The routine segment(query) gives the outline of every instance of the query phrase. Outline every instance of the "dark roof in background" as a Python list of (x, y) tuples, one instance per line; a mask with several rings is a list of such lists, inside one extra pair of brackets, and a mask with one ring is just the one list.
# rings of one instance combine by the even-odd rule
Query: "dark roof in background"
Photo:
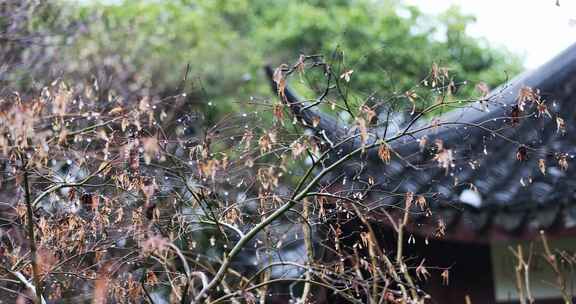
[[(536, 70), (523, 73), (507, 84), (493, 91), (484, 104), (478, 102), (438, 117), (440, 121), (461, 123), (421, 132), (394, 142), (392, 146), (402, 158), (394, 156), (390, 164), (386, 165), (378, 158), (376, 149), (370, 150), (367, 157), (368, 165), (362, 165), (358, 162), (345, 164), (344, 171), (349, 175), (355, 175), (366, 180), (370, 175), (376, 179), (383, 192), (396, 193), (412, 192), (425, 195), (433, 216), (427, 215), (415, 206), (411, 229), (426, 235), (433, 234), (440, 218), (446, 226), (446, 238), (467, 241), (485, 241), (516, 238), (533, 238), (541, 230), (546, 230), (549, 235), (576, 235), (576, 165), (571, 163), (576, 152), (576, 43)], [(520, 89), (525, 86), (540, 90), (540, 94), (545, 101), (551, 116), (539, 115), (535, 105), (528, 107), (518, 123), (513, 123), (510, 117)], [(335, 140), (350, 134), (348, 127), (321, 113), (309, 110), (305, 111), (292, 107), (298, 117), (310, 123), (313, 117), (321, 116), (320, 131)], [(454, 151), (454, 166), (446, 172), (420, 146), (416, 139), (426, 135), (429, 147), (437, 139), (441, 139), (446, 148)], [(379, 195), (376, 206), (403, 206), (403, 197)], [(527, 160), (519, 161), (516, 155), (521, 146), (527, 147)], [(558, 132), (556, 117), (562, 118), (566, 124), (566, 133)], [(372, 220), (386, 222), (388, 217), (381, 215), (376, 208), (372, 215)], [(563, 170), (559, 164), (559, 155), (566, 155), (569, 169)], [(344, 147), (343, 153), (359, 145), (357, 140)], [(546, 174), (540, 172), (539, 159), (545, 160)], [(289, 92), (289, 100), (294, 101), (298, 98)], [(394, 212), (399, 208), (388, 208), (388, 212)], [(376, 134), (382, 136), (380, 130), (372, 130)]]
[[(426, 233), (439, 217), (445, 222), (449, 239), (481, 241), (515, 238), (532, 238), (541, 230), (545, 230), (550, 234), (576, 234), (573, 229), (576, 224), (576, 166), (570, 164), (576, 152), (576, 45), (574, 45), (538, 69), (524, 73), (510, 82), (506, 87), (496, 89), (489, 98), (488, 111), (483, 111), (480, 103), (440, 116), (439, 121), (453, 121), (482, 126), (482, 129), (470, 126), (450, 126), (438, 132), (427, 132), (428, 141), (433, 143), (435, 139), (441, 139), (447, 148), (454, 150), (455, 165), (447, 172), (432, 163), (418, 161), (422, 156), (416, 143), (397, 143), (393, 146), (409, 161), (413, 161), (429, 169), (415, 170), (398, 160), (383, 168), (384, 174), (378, 174), (377, 169), (366, 173), (378, 175), (381, 184), (397, 186), (397, 191), (436, 194), (430, 202), (434, 217), (419, 216), (419, 220), (427, 225), (416, 225), (416, 229)], [(551, 116), (539, 115), (535, 104), (520, 115), (523, 117), (516, 125), (510, 117), (520, 89), (525, 86), (540, 90), (540, 94), (545, 101)], [(527, 160), (518, 160), (516, 154), (523, 145), (527, 148)], [(563, 119), (566, 124), (566, 132), (558, 132), (556, 117)], [(569, 169), (563, 170), (559, 163), (560, 157), (566, 157)], [(539, 159), (545, 160), (545, 175), (539, 170)]]

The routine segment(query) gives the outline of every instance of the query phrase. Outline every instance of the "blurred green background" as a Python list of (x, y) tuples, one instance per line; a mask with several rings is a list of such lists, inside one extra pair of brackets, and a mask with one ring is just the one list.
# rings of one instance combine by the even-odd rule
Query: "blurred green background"
[[(469, 83), (457, 93), (469, 97), (478, 82), (482, 81), (493, 87), (521, 70), (521, 60), (505, 50), (492, 48), (485, 40), (474, 39), (466, 34), (466, 27), (475, 20), (453, 8), (438, 16), (425, 15), (415, 8), (394, 0), (309, 0), (243, 0), (79, 1), (30, 1), (18, 20), (9, 11), (22, 4), (6, 2), (1, 6), (0, 29), (5, 34), (0, 53), (5, 58), (0, 67), (0, 81), (5, 87), (38, 88), (57, 78), (70, 79), (79, 86), (97, 81), (100, 97), (119, 96), (126, 98), (151, 94), (162, 97), (186, 91), (188, 101), (208, 114), (209, 122), (228, 112), (242, 109), (251, 96), (268, 97), (272, 95), (261, 68), (266, 64), (294, 63), (300, 54), (321, 54), (340, 71), (354, 70), (350, 85), (359, 101), (371, 94), (400, 94), (428, 75), (433, 63), (448, 67), (454, 83)], [(322, 88), (312, 75), (308, 87), (313, 90)], [(27, 39), (8, 39), (19, 36)]]

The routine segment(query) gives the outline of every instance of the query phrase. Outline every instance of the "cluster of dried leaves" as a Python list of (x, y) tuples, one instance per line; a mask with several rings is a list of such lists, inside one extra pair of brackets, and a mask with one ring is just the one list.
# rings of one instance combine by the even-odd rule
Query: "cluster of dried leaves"
[[(214, 126), (204, 127), (192, 118), (185, 93), (162, 99), (147, 97), (127, 101), (109, 91), (103, 95), (97, 82), (71, 86), (59, 81), (25, 98), (14, 92), (0, 97), (0, 202), (0, 296), (39, 303), (64, 301), (102, 303), (168, 302), (197, 303), (288, 301), (323, 301), (332, 294), (354, 303), (422, 303), (430, 297), (418, 285), (432, 276), (423, 259), (414, 265), (406, 261), (403, 246), (413, 241), (413, 236), (405, 237), (412, 210), (432, 215), (425, 193), (388, 193), (402, 203), (394, 214), (384, 211), (397, 244), (387, 248), (371, 223), (373, 209), (368, 198), (378, 188), (373, 177), (362, 187), (336, 169), (361, 158), (372, 148), (385, 165), (395, 157), (402, 157), (393, 150), (391, 141), (411, 135), (410, 127), (419, 119), (458, 102), (449, 97), (456, 87), (446, 68), (434, 65), (428, 78), (418, 87), (397, 97), (407, 102), (411, 119), (406, 130), (378, 139), (372, 130), (381, 119), (372, 95), (353, 108), (341, 89), (353, 82), (353, 69), (337, 73), (317, 56), (302, 56), (294, 66), (282, 65), (271, 74), (281, 100), (268, 106), (272, 119), (268, 122), (260, 109), (247, 106), (247, 112), (229, 116)], [(286, 94), (287, 79), (293, 72), (303, 73), (310, 68), (321, 68), (328, 81), (325, 91), (310, 103), (293, 103)], [(351, 131), (344, 137), (328, 136), (319, 116), (310, 116), (306, 110), (322, 104), (350, 114)], [(438, 139), (429, 145), (425, 136), (418, 139), (422, 149), (432, 146), (434, 163), (448, 174), (453, 166), (455, 152)], [(521, 90), (516, 108), (520, 115), (511, 115), (513, 123), (532, 104), (540, 114), (550, 116), (538, 92), (528, 88)], [(418, 90), (439, 91), (435, 103), (424, 108), (417, 106)], [(361, 148), (341, 154), (341, 146), (358, 139)], [(440, 238), (445, 234), (446, 224), (438, 218), (434, 236)], [(519, 147), (517, 160), (527, 161), (528, 148)], [(439, 275), (445, 284), (449, 284), (450, 271), (443, 268)], [(447, 122), (432, 120), (423, 128), (434, 129)], [(566, 156), (557, 155), (562, 168), (568, 167)], [(546, 164), (542, 159), (537, 163), (544, 174)], [(484, 99), (487, 89), (480, 84), (479, 89)], [(314, 293), (312, 286), (323, 288)], [(286, 259), (291, 254), (300, 258)]]
[[(200, 121), (189, 121), (186, 94), (161, 99), (146, 97), (128, 101), (110, 91), (103, 95), (97, 82), (72, 85), (56, 81), (35, 94), (21, 96), (14, 91), (0, 97), (0, 184), (0, 247), (2, 296), (24, 302), (68, 301), (101, 303), (170, 302), (220, 302), (242, 298), (249, 302), (264, 301), (287, 292), (287, 282), (297, 283), (304, 292), (288, 296), (303, 301), (323, 298), (327, 293), (313, 293), (310, 286), (320, 286), (353, 302), (358, 302), (366, 294), (392, 302), (409, 298), (420, 299), (423, 294), (408, 275), (401, 254), (396, 260), (387, 258), (373, 233), (366, 229), (353, 247), (359, 252), (350, 252), (341, 243), (342, 232), (339, 220), (342, 216), (364, 219), (363, 213), (345, 201), (361, 201), (365, 193), (352, 193), (341, 198), (335, 188), (334, 198), (314, 193), (323, 177), (332, 168), (325, 162), (327, 137), (285, 124), (285, 113), (292, 105), (272, 104), (273, 124), (264, 123), (261, 112), (253, 111), (225, 118), (221, 123), (202, 129)], [(367, 127), (375, 121), (376, 112), (364, 103), (355, 117), (363, 142), (368, 143)], [(293, 261), (277, 259), (295, 243), (303, 245), (306, 258)], [(379, 154), (385, 162), (390, 160), (393, 151), (382, 141)], [(406, 200), (407, 208), (415, 201), (423, 210), (427, 208), (424, 196)], [(335, 261), (320, 259), (320, 252), (331, 252), (341, 257)], [(280, 68), (274, 79), (280, 89), (284, 84), (285, 74)], [(302, 56), (299, 70), (302, 74), (306, 60), (318, 58)], [(349, 84), (352, 70), (337, 80)], [(303, 174), (302, 160), (310, 160), (312, 164)], [(417, 276), (428, 277), (422, 264)], [(277, 269), (289, 269), (290, 275), (278, 274)], [(401, 233), (406, 216), (396, 229)], [(355, 269), (343, 266), (354, 260)], [(293, 190), (287, 186), (296, 181), (298, 185)], [(321, 227), (331, 227), (326, 234)]]
[[(190, 129), (201, 129), (201, 121), (184, 121), (187, 101), (185, 94), (163, 99), (143, 98), (136, 100), (125, 100), (112, 94), (102, 101), (97, 82), (73, 87), (57, 80), (40, 92), (23, 97), (14, 91), (0, 97), (0, 224), (1, 298), (35, 302), (62, 301), (104, 303), (108, 302), (131, 303), (161, 299), (183, 302), (206, 284), (207, 276), (222, 257), (225, 246), (242, 234), (239, 228), (243, 221), (241, 207), (232, 197), (256, 187), (261, 190), (262, 214), (268, 210), (270, 188), (278, 185), (280, 167), (255, 165), (277, 151), (278, 143), (275, 129), (260, 130), (248, 125), (248, 117), (231, 118), (197, 136), (188, 136)], [(247, 224), (258, 220), (259, 216), (255, 213), (255, 219), (248, 219)]]

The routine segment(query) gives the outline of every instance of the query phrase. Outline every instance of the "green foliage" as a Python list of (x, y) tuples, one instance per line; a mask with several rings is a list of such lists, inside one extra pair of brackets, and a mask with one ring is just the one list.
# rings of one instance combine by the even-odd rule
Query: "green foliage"
[[(520, 66), (518, 59), (504, 51), (490, 48), (485, 41), (479, 41), (468, 36), (464, 30), (474, 19), (463, 15), (456, 9), (449, 10), (440, 18), (433, 18), (397, 1), (342, 0), (334, 1), (197, 0), (146, 1), (126, 0), (109, 3), (85, 3), (78, 7), (71, 7), (87, 29), (71, 46), (58, 53), (62, 68), (68, 74), (82, 77), (94, 73), (105, 86), (118, 93), (138, 92), (146, 95), (142, 88), (154, 88), (154, 94), (168, 95), (181, 89), (187, 64), (189, 68), (187, 92), (191, 92), (190, 101), (199, 105), (212, 101), (217, 112), (242, 108), (252, 95), (269, 95), (269, 88), (260, 71), (265, 63), (277, 64), (294, 61), (301, 54), (323, 54), (338, 69), (337, 74), (350, 70), (355, 70), (350, 84), (359, 100), (373, 92), (383, 96), (401, 94), (429, 74), (433, 63), (447, 67), (455, 83), (466, 81), (471, 84), (461, 91), (471, 93), (476, 83), (482, 80), (492, 86), (502, 83), (508, 75), (516, 73)], [(318, 91), (323, 89), (313, 74), (309, 80)]]

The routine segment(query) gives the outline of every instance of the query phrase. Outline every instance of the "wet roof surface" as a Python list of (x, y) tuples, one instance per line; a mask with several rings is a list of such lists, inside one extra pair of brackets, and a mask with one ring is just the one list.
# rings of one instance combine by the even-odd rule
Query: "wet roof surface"
[[(439, 168), (433, 159), (426, 159), (426, 150), (409, 140), (392, 145), (406, 161), (395, 160), (378, 175), (376, 168), (367, 174), (378, 176), (380, 184), (393, 186), (400, 192), (411, 192), (431, 195), (430, 209), (447, 224), (447, 236), (456, 239), (467, 239), (479, 237), (487, 239), (497, 239), (517, 236), (529, 238), (542, 229), (561, 234), (567, 232), (576, 225), (576, 167), (571, 163), (576, 153), (576, 44), (538, 69), (521, 75), (504, 88), (497, 89), (490, 97), (484, 112), (479, 110), (482, 106), (478, 104), (441, 116), (438, 120), (460, 122), (464, 125), (447, 127), (437, 132), (429, 132), (425, 135), (430, 146), (437, 140), (441, 140), (445, 149), (453, 150), (454, 163), (449, 170)], [(550, 114), (539, 113), (536, 103), (528, 104), (518, 119), (510, 117), (518, 103), (518, 92), (525, 86), (540, 90), (540, 94)], [(558, 127), (558, 117), (566, 123), (565, 130)], [(406, 162), (415, 162), (422, 170), (408, 166)]]
[[(385, 194), (412, 192), (426, 197), (432, 216), (414, 206), (413, 229), (425, 234), (431, 234), (440, 219), (445, 225), (447, 238), (459, 240), (486, 241), (515, 238), (533, 238), (541, 229), (557, 235), (576, 234), (576, 165), (572, 164), (576, 151), (576, 43), (538, 69), (524, 73), (491, 93), (484, 102), (478, 102), (438, 117), (440, 122), (452, 122), (452, 124), (418, 132), (391, 143), (391, 147), (397, 152), (390, 164), (384, 164), (377, 155), (377, 149), (372, 149), (362, 161), (352, 161), (343, 166), (344, 173), (362, 182), (371, 177), (377, 181), (379, 192), (371, 197), (378, 206), (400, 206), (404, 204), (402, 196)], [(334, 119), (316, 111), (299, 112), (292, 108), (298, 118), (309, 122), (318, 116), (322, 119), (317, 127), (335, 141), (350, 135), (349, 129)], [(525, 87), (537, 89), (550, 115), (539, 112), (536, 102), (528, 102), (518, 118), (513, 112), (518, 103), (518, 93)], [(448, 170), (439, 167), (435, 154), (436, 140), (441, 141), (444, 148), (453, 152), (453, 162)], [(341, 147), (340, 155), (358, 146), (357, 140)], [(386, 221), (375, 209), (372, 219)], [(558, 128), (559, 118), (565, 122), (565, 129)], [(428, 144), (422, 146), (419, 140), (425, 137)], [(417, 130), (420, 125), (413, 125), (409, 131)], [(381, 136), (382, 132), (376, 130), (372, 132)], [(289, 92), (288, 97), (297, 98)], [(377, 141), (377, 136), (369, 140)]]

